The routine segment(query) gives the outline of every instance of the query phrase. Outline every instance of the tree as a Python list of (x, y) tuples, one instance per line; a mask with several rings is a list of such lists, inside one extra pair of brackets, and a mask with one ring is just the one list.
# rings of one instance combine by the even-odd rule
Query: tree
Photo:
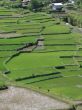
[(39, 0), (31, 0), (31, 9), (35, 11), (42, 9), (40, 8), (43, 7), (42, 1), (41, 3)]
[(82, 0), (75, 0), (76, 3), (79, 8), (82, 7)]

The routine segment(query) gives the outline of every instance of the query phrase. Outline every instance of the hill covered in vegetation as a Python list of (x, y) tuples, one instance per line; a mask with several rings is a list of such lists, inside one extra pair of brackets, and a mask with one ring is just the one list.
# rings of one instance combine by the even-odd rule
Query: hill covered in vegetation
[[(49, 95), (65, 101), (71, 103), (71, 101), (77, 102), (82, 100), (82, 36), (80, 32), (74, 31), (77, 28), (72, 26), (67, 23), (63, 22), (63, 20), (58, 18), (59, 17), (53, 17), (51, 13), (46, 13), (46, 11), (43, 12), (37, 11), (36, 12), (30, 11), (27, 8), (25, 9), (21, 7), (21, 1), (5, 1), (1, 0), (0, 3), (2, 7), (0, 7), (0, 88), (3, 89), (8, 86), (10, 85), (14, 85), (29, 88)], [(68, 15), (74, 18), (76, 20), (74, 17), (77, 14), (71, 14), (73, 15)], [(33, 3), (35, 2), (30, 1)], [(36, 2), (38, 3), (42, 2), (40, 1), (41, 2)], [(74, 9), (73, 12), (75, 12)]]

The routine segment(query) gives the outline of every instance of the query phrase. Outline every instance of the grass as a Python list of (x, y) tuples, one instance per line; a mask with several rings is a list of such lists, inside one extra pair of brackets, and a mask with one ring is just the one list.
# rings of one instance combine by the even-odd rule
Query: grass
[(24, 37), (22, 36), (18, 38), (8, 39), (0, 39), (0, 44), (22, 44), (31, 43), (31, 42), (35, 43), (37, 38), (36, 36), (26, 36)]
[(0, 90), (7, 89), (7, 84), (8, 78), (0, 72)]
[(63, 65), (64, 64), (71, 64), (69, 65), (74, 64), (75, 64), (75, 62), (73, 58), (62, 58)]
[(77, 57), (78, 56), (82, 56), (82, 51), (80, 50), (76, 52)]
[(67, 45), (69, 46), (65, 45), (58, 45), (56, 46), (53, 45), (49, 46), (45, 46), (45, 51), (75, 51), (76, 50), (76, 46), (74, 45)]
[(71, 44), (69, 45), (74, 44), (75, 44), (77, 43), (73, 40), (75, 39), (59, 39), (61, 40), (57, 39), (47, 39), (49, 40), (45, 40), (45, 45), (51, 45), (49, 44), (53, 45), (60, 44), (58, 45), (63, 44), (61, 45), (65, 44), (63, 45), (67, 44)]
[[(21, 68), (24, 64), (25, 66), (26, 67), (30, 68), (30, 67), (34, 68), (39, 67), (43, 67), (47, 66), (45, 67), (52, 66), (56, 66), (60, 64), (60, 65), (63, 63), (60, 63), (60, 59), (57, 55), (56, 57), (54, 52), (50, 52), (52, 53), (39, 53), (41, 54), (37, 53), (31, 53), (27, 54), (26, 52), (26, 54), (22, 54), (19, 56), (11, 60), (10, 65), (9, 63), (9, 68), (13, 68), (11, 67), (14, 66), (14, 68), (19, 68), (21, 66)], [(18, 66), (14, 64), (16, 63), (21, 65), (18, 65), (19, 67), (16, 67)], [(53, 62), (54, 59), (55, 62)]]
[(5, 82), (4, 81), (0, 81), (0, 89), (4, 87), (5, 86), (6, 86)]
[[(67, 63), (68, 61), (71, 65), (72, 63), (75, 64), (72, 61), (72, 59), (60, 60), (62, 59), (58, 58), (58, 53), (50, 52), (52, 53), (48, 52), (50, 53), (36, 53), (22, 54), (19, 56), (11, 60), (7, 65), (7, 66), (10, 70), (11, 72), (8, 76), (12, 79), (23, 78), (30, 76), (35, 75), (35, 78), (27, 79), (23, 79), (20, 81), (19, 82), (24, 84), (25, 85), (29, 86), (33, 86), (37, 88), (41, 88), (41, 90), (43, 90), (47, 92), (49, 88), (50, 92), (50, 94), (56, 95), (54, 94), (56, 94), (62, 97), (73, 99), (77, 99), (79, 100), (82, 96), (81, 92), (82, 88), (80, 88), (77, 86), (82, 84), (81, 82), (82, 78), (78, 76), (80, 75), (78, 74), (82, 74), (81, 71), (82, 70), (73, 71), (76, 70), (76, 66), (75, 68), (72, 67), (68, 69), (67, 68), (64, 70), (59, 70), (55, 69), (55, 66), (57, 66), (61, 65), (66, 62)], [(37, 78), (36, 75), (38, 74), (42, 75), (43, 74), (48, 73), (48, 74), (52, 72), (60, 72), (60, 74), (59, 74), (48, 76), (47, 75), (43, 77), (41, 76)], [(40, 67), (46, 67), (46, 71), (44, 68), (44, 70)], [(73, 92), (69, 90), (72, 88), (73, 90)], [(64, 62), (62, 64), (62, 61), (66, 61)], [(71, 69), (74, 69), (72, 72)], [(50, 67), (50, 72), (49, 70)], [(44, 72), (41, 71), (43, 70)], [(54, 70), (53, 68), (54, 66)], [(77, 69), (79, 69), (78, 67)], [(18, 65), (15, 65), (16, 64)]]
[(81, 34), (77, 33), (70, 33), (68, 34), (63, 34), (51, 35), (44, 35), (45, 40), (46, 39), (49, 39), (60, 40), (58, 41), (63, 40), (69, 40), (74, 39), (75, 42), (77, 39), (77, 38), (81, 38)]
[[(34, 13), (32, 12), (24, 14), (24, 10), (23, 10), (19, 13), (20, 10), (8, 10), (0, 8), (1, 15), (0, 16), (4, 15), (2, 20), (1, 18), (0, 21), (0, 25), (1, 23), (0, 30), (1, 34), (0, 35), (1, 36), (0, 41), (0, 72), (4, 72), (7, 68), (10, 72), (10, 73), (6, 75), (11, 81), (15, 81), (17, 85), (18, 84), (23, 85), (29, 87), (34, 87), (40, 91), (45, 91), (45, 92), (54, 96), (55, 95), (62, 97), (67, 98), (74, 100), (78, 100), (82, 99), (82, 92), (81, 94), (82, 89), (81, 84), (82, 86), (82, 76), (81, 78), (82, 72), (82, 68), (80, 68), (80, 65), (82, 65), (82, 60), (81, 55), (82, 57), (81, 42), (81, 35), (77, 33), (72, 33), (70, 28), (63, 23), (59, 23), (61, 22), (57, 19), (51, 17), (51, 15), (43, 13)], [(29, 44), (30, 43), (35, 44), (37, 48), (35, 49), (31, 52), (24, 52), (13, 58), (7, 63), (4, 62), (14, 54), (21, 51), (17, 51), (17, 49), (24, 46)], [(39, 38), (45, 39), (41, 42), (43, 43), (43, 48), (41, 49), (36, 45)], [(10, 35), (4, 32), (11, 32), (15, 31), (14, 33), (21, 35), (19, 36), (11, 36), (13, 33), (9, 36)], [(4, 85), (2, 84), (5, 83), (4, 76), (2, 79), (1, 77), (2, 73), (0, 76), (0, 85)], [(10, 14), (11, 17), (8, 17), (8, 14)], [(75, 56), (76, 54), (76, 57), (69, 57), (71, 56)], [(20, 13), (21, 14), (23, 15), (21, 17)], [(4, 36), (7, 35), (7, 37)]]
[(6, 58), (0, 58), (0, 70), (3, 71), (5, 70), (5, 68), (3, 64), (5, 62)]
[[(9, 77), (14, 80), (22, 78), (21, 79), (27, 78), (26, 79), (29, 77), (31, 77), (34, 75), (36, 76), (39, 75), (44, 75), (50, 77), (46, 74), (50, 74), (54, 73), (54, 76), (56, 74), (57, 70), (55, 68), (49, 67), (39, 67), (41, 68), (37, 67), (39, 68), (27, 68), (17, 69), (13, 69), (11, 73), (7, 75), (9, 76), (7, 77)], [(32, 78), (31, 79), (29, 78), (30, 79), (29, 81), (32, 79), (34, 79)], [(39, 79), (37, 78), (36, 78), (37, 80)], [(44, 77), (43, 76), (43, 78), (44, 78)]]
[(61, 33), (59, 34), (64, 33), (70, 33), (70, 31), (69, 27), (62, 25), (56, 25), (54, 26), (46, 27), (42, 33), (43, 34), (58, 34)]
[[(16, 78), (14, 79), (23, 77), (27, 76), (26, 77), (34, 75), (32, 74), (36, 75), (41, 74), (46, 74), (56, 72), (58, 71), (55, 69), (55, 66), (59, 65), (61, 63), (58, 64), (58, 59), (60, 63), (60, 60), (61, 59), (57, 56), (54, 56), (54, 55), (53, 51), (52, 53), (45, 53), (47, 54), (43, 53), (39, 54), (40, 53), (31, 53), (27, 54), (29, 53), (24, 54), (20, 54), (22, 55), (15, 58), (17, 59), (12, 59), (12, 61), (9, 65), (8, 63), (8, 68), (11, 69), (11, 73), (9, 74), (9, 78), (10, 76), (12, 79)], [(56, 62), (53, 62), (53, 58), (55, 61)], [(18, 62), (18, 66), (14, 64), (17, 64)], [(21, 65), (21, 70), (20, 68)], [(13, 71), (12, 69), (13, 66)], [(52, 59), (51, 57), (52, 55)], [(23, 66), (24, 64), (24, 68)], [(21, 59), (23, 60), (20, 60)], [(17, 62), (14, 62), (15, 61)], [(24, 63), (21, 63), (22, 62)], [(29, 62), (31, 63), (28, 63)]]
[(14, 54), (14, 50), (13, 52), (11, 51), (1, 51), (0, 54), (0, 58), (5, 58), (13, 55)]
[(10, 51), (8, 50), (14, 51), (19, 48), (23, 46), (21, 44), (19, 45), (12, 45), (0, 46), (0, 51)]

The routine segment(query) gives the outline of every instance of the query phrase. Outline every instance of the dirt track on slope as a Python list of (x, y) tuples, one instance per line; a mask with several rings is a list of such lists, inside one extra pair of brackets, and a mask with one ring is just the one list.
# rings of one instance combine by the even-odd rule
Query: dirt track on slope
[(62, 110), (63, 109), (67, 110), (69, 107), (69, 105), (63, 102), (56, 100), (53, 99), (47, 96), (45, 96), (36, 92), (26, 89), (14, 87), (9, 87), (9, 89), (4, 91), (0, 91), (0, 110), (49, 110), (53, 109), (54, 110), (58, 109)]
[(12, 33), (8, 33), (4, 34), (6, 33), (1, 34), (0, 32), (0, 38), (7, 38), (20, 37), (21, 35), (22, 34)]

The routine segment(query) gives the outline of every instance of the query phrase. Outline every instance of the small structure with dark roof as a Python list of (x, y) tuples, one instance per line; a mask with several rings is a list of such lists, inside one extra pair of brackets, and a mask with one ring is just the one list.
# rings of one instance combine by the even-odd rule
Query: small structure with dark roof
[(63, 7), (63, 4), (61, 3), (52, 3), (52, 10), (55, 11), (61, 11)]
[(23, 7), (27, 6), (27, 4), (32, 0), (22, 0), (22, 5)]

